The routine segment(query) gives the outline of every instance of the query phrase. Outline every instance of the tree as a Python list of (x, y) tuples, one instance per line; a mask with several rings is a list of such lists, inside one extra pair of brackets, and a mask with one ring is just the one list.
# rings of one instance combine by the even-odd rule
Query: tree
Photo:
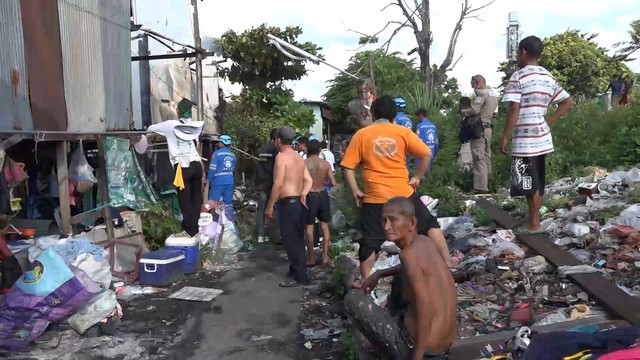
[(283, 31), (278, 27), (271, 27), (263, 24), (257, 27), (249, 29), (239, 34), (232, 30), (225, 31), (220, 40), (220, 44), (224, 57), (229, 59), (234, 63), (228, 68), (223, 69), (222, 75), (227, 77), (232, 83), (240, 83), (246, 86), (264, 88), (273, 83), (280, 83), (286, 80), (300, 80), (307, 72), (304, 60), (292, 59), (271, 45), (267, 35), (271, 34), (300, 48), (314, 55), (318, 55), (319, 47), (311, 42), (300, 43), (296, 40), (302, 33), (301, 28), (296, 26), (292, 27), (286, 27)]
[(626, 61), (635, 60), (629, 57), (640, 49), (640, 19), (632, 21), (630, 25), (631, 30), (628, 30), (629, 40), (621, 42), (616, 44), (617, 47), (623, 47), (618, 50), (618, 54)]
[(431, 26), (430, 0), (414, 0), (414, 9), (410, 8), (405, 0), (395, 0), (382, 10), (394, 5), (400, 9), (405, 20), (404, 22), (394, 21), (389, 21), (382, 30), (371, 36), (364, 34), (360, 42), (365, 43), (370, 39), (377, 39), (379, 34), (391, 25), (397, 25), (391, 36), (382, 46), (387, 48), (395, 35), (405, 28), (410, 28), (413, 32), (418, 46), (409, 52), (409, 56), (416, 51), (420, 59), (420, 72), (427, 94), (431, 92), (446, 81), (446, 73), (455, 67), (460, 58), (454, 60), (457, 43), (465, 21), (469, 19), (479, 19), (478, 12), (492, 4), (496, 0), (491, 0), (484, 5), (475, 8), (469, 4), (469, 0), (463, 0), (458, 18), (450, 37), (448, 48), (445, 58), (440, 65), (433, 67), (430, 55), (433, 38)]
[(297, 39), (302, 33), (301, 27), (287, 27), (283, 30), (278, 27), (271, 27), (263, 24), (240, 33), (230, 30), (223, 34), (219, 42), (224, 57), (232, 61), (230, 67), (223, 69), (221, 73), (233, 83), (239, 83), (243, 85), (242, 93), (233, 97), (227, 106), (225, 120), (225, 131), (238, 137), (240, 144), (256, 143), (267, 139), (271, 129), (278, 126), (289, 125), (301, 132), (305, 132), (313, 123), (315, 119), (311, 110), (293, 100), (293, 92), (285, 87), (283, 82), (287, 80), (300, 80), (307, 72), (305, 60), (290, 58), (270, 43), (267, 35), (271, 34), (318, 56), (319, 47), (311, 42), (300, 43)]
[[(424, 88), (422, 84), (420, 71), (416, 66), (414, 61), (402, 58), (398, 53), (388, 54), (381, 50), (362, 51), (352, 57), (346, 70), (351, 73), (357, 73), (368, 72), (369, 59), (371, 55), (371, 62), (378, 94), (386, 94), (396, 97), (402, 97), (407, 100), (409, 108), (414, 110), (419, 107), (424, 107), (431, 112), (438, 112), (442, 109), (449, 109), (456, 106), (460, 95), (457, 80), (453, 78), (446, 78), (444, 84), (435, 89), (437, 102), (429, 104), (419, 95)], [(356, 95), (357, 80), (342, 73), (330, 81), (329, 90), (325, 93), (324, 98), (338, 119), (348, 119), (350, 114), (349, 104)], [(361, 124), (356, 124), (361, 128)]]
[[(570, 94), (576, 97), (594, 98), (601, 94), (606, 88), (612, 76), (619, 73), (626, 77), (631, 72), (618, 56), (609, 56), (606, 49), (599, 46), (593, 41), (598, 35), (583, 33), (577, 30), (569, 30), (563, 33), (544, 39), (544, 51), (540, 60), (540, 65), (548, 69)], [(503, 86), (512, 72), (508, 63), (501, 63), (499, 70), (505, 73), (503, 80)]]

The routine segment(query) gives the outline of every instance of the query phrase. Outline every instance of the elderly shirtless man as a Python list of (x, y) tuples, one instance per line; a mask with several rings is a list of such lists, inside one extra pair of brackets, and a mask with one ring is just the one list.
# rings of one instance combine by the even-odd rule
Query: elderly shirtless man
[(442, 256), (437, 256), (438, 250), (433, 241), (425, 236), (417, 234), (417, 223), (415, 208), (411, 200), (403, 197), (396, 197), (388, 201), (383, 208), (383, 225), (387, 238), (392, 241), (401, 249), (400, 258), (402, 269), (402, 291), (405, 295), (405, 309), (397, 318), (378, 306), (365, 294), (371, 292), (381, 277), (392, 275), (382, 270), (380, 275), (369, 277), (363, 287), (365, 293), (353, 290), (345, 299), (346, 311), (356, 327), (363, 333), (373, 345), (381, 349), (387, 356), (397, 360), (446, 359), (448, 351), (455, 339), (457, 327), (456, 322), (457, 295), (454, 282), (449, 269)]
[(306, 212), (306, 198), (312, 186), (312, 179), (305, 166), (304, 160), (293, 150), (292, 145), (296, 133), (290, 126), (285, 126), (278, 129), (276, 137), (276, 145), (279, 149), (280, 153), (276, 156), (274, 174), (274, 182), (269, 200), (266, 206), (265, 215), (272, 220), (275, 202), (279, 203), (279, 215), (281, 238), (287, 254), (290, 265), (289, 273), (294, 280), (281, 282), (280, 287), (290, 287), (309, 283), (309, 278), (305, 262), (304, 224)]
[[(322, 149), (321, 143), (317, 140), (310, 140), (307, 146), (307, 158), (305, 162), (306, 167), (309, 172), (312, 179), (312, 185), (311, 190), (307, 196), (307, 203), (308, 209), (306, 220), (307, 266), (316, 266), (316, 259), (314, 249), (314, 229), (316, 217), (319, 220), (323, 239), (323, 258), (322, 262), (324, 266), (328, 265), (330, 260), (329, 257), (330, 235), (329, 223), (331, 219), (330, 200), (329, 195), (326, 189), (326, 185), (335, 186), (336, 183), (331, 166), (329, 162), (320, 158), (319, 156)], [(328, 177), (329, 183), (325, 182)]]

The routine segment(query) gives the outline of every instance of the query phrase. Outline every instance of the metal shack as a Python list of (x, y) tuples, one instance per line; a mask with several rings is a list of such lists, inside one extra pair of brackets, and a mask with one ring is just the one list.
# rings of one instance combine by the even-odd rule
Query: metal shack
[(46, 140), (68, 140), (86, 135), (130, 128), (131, 110), (130, 0), (1, 0), (0, 5), (0, 71), (0, 133), (51, 131), (56, 133), (47, 133)]

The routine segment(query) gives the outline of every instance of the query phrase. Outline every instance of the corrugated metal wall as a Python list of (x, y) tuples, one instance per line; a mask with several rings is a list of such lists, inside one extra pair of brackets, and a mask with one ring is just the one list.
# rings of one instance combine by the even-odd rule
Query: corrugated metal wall
[(24, 50), (24, 43), (19, 0), (1, 0), (0, 5), (0, 48), (4, 49), (0, 53), (0, 130), (33, 130), (33, 123), (28, 92), (28, 82)]
[(130, 120), (131, 95), (130, 26), (129, 19), (130, 13), (129, 0), (111, 0), (107, 1), (85, 0), (58, 0), (62, 49), (65, 95), (68, 114), (68, 132), (100, 132), (108, 130), (125, 130), (129, 128)]

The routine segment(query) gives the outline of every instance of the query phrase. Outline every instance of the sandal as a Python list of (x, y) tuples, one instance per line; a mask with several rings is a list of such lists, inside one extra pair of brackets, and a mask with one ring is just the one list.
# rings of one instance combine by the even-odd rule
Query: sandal
[(293, 280), (289, 280), (291, 281), (284, 281), (279, 284), (280, 287), (285, 288), (291, 288), (296, 287), (302, 285), (297, 282)]
[(513, 230), (514, 234), (520, 236), (526, 236), (533, 235), (542, 234), (546, 233), (546, 230), (542, 229), (532, 230), (527, 228), (526, 225), (522, 225)]

